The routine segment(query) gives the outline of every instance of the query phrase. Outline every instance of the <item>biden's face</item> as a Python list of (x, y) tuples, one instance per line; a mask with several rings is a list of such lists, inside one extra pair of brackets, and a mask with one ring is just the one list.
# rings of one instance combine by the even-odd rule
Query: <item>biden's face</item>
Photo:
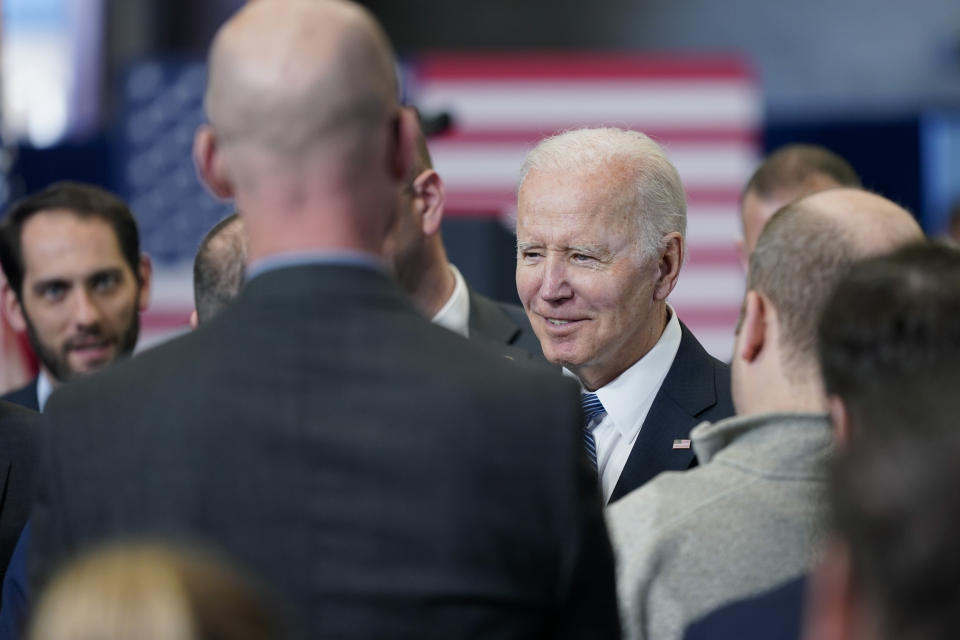
[(662, 331), (663, 306), (656, 301), (659, 260), (643, 253), (636, 212), (637, 194), (621, 172), (605, 170), (583, 173), (530, 171), (519, 191), (517, 229), (518, 253), (516, 275), (518, 293), (547, 359), (571, 369), (588, 389), (595, 389), (609, 382), (644, 355), (657, 342)]

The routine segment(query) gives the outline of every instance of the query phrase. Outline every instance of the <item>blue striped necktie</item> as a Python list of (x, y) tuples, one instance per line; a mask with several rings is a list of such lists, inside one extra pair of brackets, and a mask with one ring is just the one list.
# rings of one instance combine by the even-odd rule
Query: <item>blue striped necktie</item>
[(588, 457), (592, 464), (594, 469), (598, 470), (596, 443), (591, 429), (589, 425), (595, 419), (601, 419), (607, 413), (596, 394), (590, 393), (585, 393), (581, 395), (581, 404), (585, 419), (583, 431), (584, 444)]

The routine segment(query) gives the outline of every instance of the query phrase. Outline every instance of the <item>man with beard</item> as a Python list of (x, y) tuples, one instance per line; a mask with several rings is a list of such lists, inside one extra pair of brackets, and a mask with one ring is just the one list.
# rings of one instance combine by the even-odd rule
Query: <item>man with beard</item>
[[(139, 313), (148, 305), (151, 268), (149, 259), (140, 253), (138, 229), (132, 213), (123, 201), (99, 187), (73, 182), (58, 182), (11, 205), (0, 228), (0, 262), (7, 279), (2, 292), (4, 308), (14, 329), (26, 332), (42, 366), (39, 375), (26, 386), (8, 393), (2, 399), (40, 412), (55, 387), (75, 377), (97, 371), (132, 353), (139, 335)], [(0, 538), (3, 566), (13, 553), (4, 583), (3, 615), (0, 619), (0, 638), (18, 637), (27, 606), (25, 555), (30, 536), (29, 522), (20, 533), (26, 517), (26, 505), (8, 533), (9, 544)], [(32, 494), (33, 475), (27, 477), (28, 495)], [(29, 453), (29, 470), (32, 475), (33, 453)]]
[(151, 266), (148, 258), (140, 253), (137, 225), (127, 205), (115, 196), (95, 186), (62, 181), (12, 204), (0, 228), (0, 263), (7, 278), (2, 295), (7, 315), (16, 331), (26, 331), (41, 364), (39, 376), (24, 387), (8, 393), (3, 399), (40, 411), (55, 387), (74, 377), (99, 370), (134, 351), (139, 331), (139, 314), (148, 304)]

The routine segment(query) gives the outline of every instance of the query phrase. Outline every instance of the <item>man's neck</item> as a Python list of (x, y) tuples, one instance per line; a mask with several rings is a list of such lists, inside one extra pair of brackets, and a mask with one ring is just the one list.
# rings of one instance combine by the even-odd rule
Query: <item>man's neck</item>
[(454, 293), (456, 283), (456, 279), (446, 257), (442, 255), (442, 259), (432, 261), (428, 267), (422, 271), (411, 289), (407, 289), (416, 307), (423, 316), (429, 319), (434, 317), (443, 307)]
[(387, 221), (374, 213), (383, 208), (379, 203), (369, 202), (369, 198), (355, 197), (351, 194), (315, 187), (316, 192), (276, 189), (271, 190), (264, 188), (263, 192), (237, 193), (236, 205), (243, 215), (247, 240), (247, 262), (287, 252), (339, 250), (380, 254)]
[[(753, 388), (742, 406), (735, 406), (737, 415), (755, 415), (769, 413), (825, 413), (829, 409), (823, 385), (819, 375), (811, 371), (801, 371), (799, 367), (790, 377), (781, 374), (769, 374), (751, 382)], [(744, 384), (750, 383), (747, 379)]]

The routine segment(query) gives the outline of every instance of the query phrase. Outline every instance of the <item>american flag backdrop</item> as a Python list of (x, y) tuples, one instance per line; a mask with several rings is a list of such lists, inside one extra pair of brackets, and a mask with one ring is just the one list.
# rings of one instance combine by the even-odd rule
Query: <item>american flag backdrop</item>
[[(671, 301), (684, 321), (714, 355), (725, 360), (731, 354), (732, 334), (742, 296), (743, 275), (734, 244), (740, 233), (737, 212), (739, 191), (758, 161), (762, 106), (757, 82), (748, 67), (738, 58), (616, 55), (435, 55), (409, 60), (403, 74), (408, 99), (426, 113), (450, 112), (454, 125), (447, 134), (429, 141), (434, 161), (448, 188), (447, 217), (484, 217), (510, 225), (514, 216), (516, 179), (525, 153), (541, 138), (563, 129), (605, 125), (642, 130), (664, 146), (682, 176), (688, 195), (688, 258)], [(201, 62), (145, 62), (130, 70), (123, 88), (118, 189), (130, 202), (141, 226), (144, 248), (154, 257), (156, 278), (152, 305), (143, 318), (143, 345), (186, 329), (192, 303), (191, 262), (203, 232), (231, 210), (229, 203), (217, 203), (204, 191), (194, 173), (190, 155), (193, 131), (203, 120), (201, 105), (204, 71)]]
[(540, 55), (428, 56), (411, 65), (410, 93), (423, 112), (450, 112), (454, 122), (451, 134), (432, 140), (430, 146), (436, 168), (447, 185), (447, 215), (452, 217), (486, 215), (510, 225), (515, 214), (515, 186), (524, 155), (539, 139), (562, 130), (590, 126), (615, 126), (644, 132), (663, 145), (681, 175), (688, 197), (688, 257), (671, 300), (679, 315), (712, 354), (724, 360), (731, 356), (733, 333), (743, 293), (744, 276), (735, 245), (739, 235), (738, 194), (755, 167), (759, 156), (759, 134), (762, 124), (762, 101), (756, 78), (739, 58), (564, 54)]

